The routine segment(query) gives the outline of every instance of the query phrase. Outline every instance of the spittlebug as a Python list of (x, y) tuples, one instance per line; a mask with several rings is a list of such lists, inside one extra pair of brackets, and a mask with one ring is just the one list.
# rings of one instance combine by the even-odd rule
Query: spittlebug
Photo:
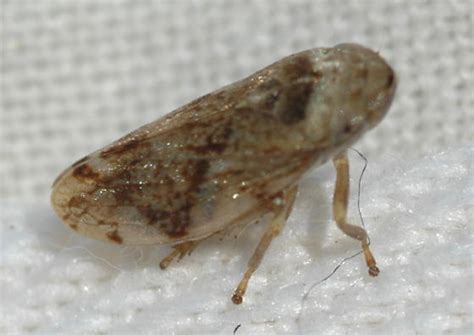
[(172, 244), (174, 251), (160, 262), (160, 266), (165, 269), (174, 258), (190, 253), (200, 242), (218, 233), (225, 233), (265, 216), (271, 219), (232, 298), (233, 303), (240, 304), (251, 276), (260, 263), (270, 243), (281, 231), (291, 211), (301, 177), (311, 168), (332, 159), (337, 172), (333, 203), (334, 221), (344, 233), (360, 241), (370, 273), (374, 277), (379, 271), (369, 248), (365, 229), (346, 223), (349, 185), (349, 168), (346, 150), (367, 131), (380, 122), (391, 104), (397, 86), (394, 71), (377, 53), (357, 44), (341, 44), (331, 48), (316, 48), (291, 55), (242, 80), (197, 99), (158, 120), (144, 126), (109, 145), (79, 160), (61, 174), (53, 185), (52, 204), (59, 217), (75, 231), (92, 238), (127, 245)]

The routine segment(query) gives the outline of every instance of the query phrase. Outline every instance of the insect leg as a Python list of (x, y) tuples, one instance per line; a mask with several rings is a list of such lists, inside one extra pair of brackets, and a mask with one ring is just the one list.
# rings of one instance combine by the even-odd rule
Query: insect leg
[(258, 267), (265, 253), (271, 242), (281, 231), (291, 211), (297, 192), (297, 186), (295, 186), (284, 193), (281, 205), (274, 211), (275, 215), (274, 219), (270, 222), (269, 226), (265, 232), (251, 258), (248, 263), (248, 267), (244, 275), (232, 297), (232, 301), (236, 304), (242, 303), (243, 299), (249, 280)]
[(161, 260), (160, 265), (160, 267), (162, 270), (166, 269), (175, 258), (178, 257), (178, 260), (182, 259), (186, 254), (190, 254), (196, 247), (201, 240), (196, 240), (198, 241), (189, 241), (178, 244), (172, 247), (174, 249), (171, 253)]
[(333, 217), (338, 227), (347, 235), (357, 240), (361, 241), (363, 250), (367, 265), (369, 268), (369, 274), (372, 276), (378, 276), (379, 270), (376, 265), (376, 262), (370, 250), (368, 243), (368, 239), (366, 231), (362, 228), (354, 225), (348, 224), (346, 220), (348, 202), (349, 188), (349, 163), (346, 152), (333, 159), (336, 170), (336, 181), (333, 200)]

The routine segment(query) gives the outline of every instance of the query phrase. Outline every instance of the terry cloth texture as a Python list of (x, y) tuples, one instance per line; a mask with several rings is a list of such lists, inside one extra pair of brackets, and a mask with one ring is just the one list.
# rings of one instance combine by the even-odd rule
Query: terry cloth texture
[[(472, 132), (474, 125), (473, 1), (388, 1), (366, 0), (332, 1), (309, 0), (211, 1), (100, 1), (0, 0), (0, 230), (0, 334), (153, 334), (160, 333), (193, 334), (229, 334), (240, 324), (237, 334), (271, 334), (290, 333), (313, 334), (424, 334), (472, 332), (473, 295), (472, 282), (473, 227)], [(250, 284), (244, 304), (236, 307), (229, 300), (263, 227), (249, 227), (238, 240), (212, 241), (201, 246), (190, 256), (163, 272), (157, 266), (158, 260), (168, 252), (167, 247), (125, 248), (88, 240), (61, 225), (47, 204), (53, 179), (72, 162), (191, 100), (244, 77), (289, 54), (314, 47), (331, 46), (344, 42), (356, 42), (379, 51), (396, 70), (399, 84), (396, 99), (385, 120), (356, 145), (370, 161), (362, 192), (362, 209), (382, 273), (377, 279), (369, 278), (360, 256), (343, 265), (333, 277), (314, 288), (302, 302), (302, 297), (312, 284), (329, 274), (340, 261), (360, 249), (357, 243), (342, 235), (331, 222), (330, 201), (334, 176), (330, 164), (315, 172), (303, 182), (294, 211), (281, 237), (275, 240)], [(350, 221), (358, 223), (355, 192), (351, 197)], [(357, 155), (352, 155), (354, 187), (361, 169)]]

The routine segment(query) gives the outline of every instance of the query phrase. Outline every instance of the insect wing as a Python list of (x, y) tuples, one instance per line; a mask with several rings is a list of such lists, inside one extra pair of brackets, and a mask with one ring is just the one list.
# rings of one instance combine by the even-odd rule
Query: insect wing
[[(142, 244), (165, 243), (198, 239), (213, 234), (238, 221), (254, 219), (269, 210), (267, 204), (273, 195), (295, 183), (314, 161), (314, 143), (309, 149), (304, 147), (307, 143), (298, 130), (292, 110), (301, 113), (288, 96), (295, 96), (292, 86), (284, 85), (282, 78), (273, 75), (274, 67), (269, 67), (246, 79), (196, 100), (172, 113), (135, 131), (114, 143), (75, 164), (61, 176), (55, 185), (52, 199), (56, 209), (65, 222), (78, 231), (94, 238), (127, 244)], [(279, 96), (284, 98), (283, 106), (291, 114), (281, 115)], [(301, 75), (295, 91), (300, 94), (305, 75)]]

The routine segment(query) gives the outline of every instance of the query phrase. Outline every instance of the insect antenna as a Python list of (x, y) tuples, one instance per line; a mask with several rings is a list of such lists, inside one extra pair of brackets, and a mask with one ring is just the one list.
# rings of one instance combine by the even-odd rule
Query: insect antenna
[[(361, 222), (362, 227), (365, 229), (365, 223), (361, 210), (360, 202), (361, 194), (361, 187), (363, 176), (366, 170), (368, 163), (368, 161), (366, 157), (361, 152), (354, 148), (350, 148), (350, 149), (358, 154), (360, 158), (364, 159), (364, 165), (360, 174), (358, 182), (358, 187), (357, 206), (359, 215)], [(370, 237), (367, 233), (367, 240), (369, 247), (371, 242)]]

